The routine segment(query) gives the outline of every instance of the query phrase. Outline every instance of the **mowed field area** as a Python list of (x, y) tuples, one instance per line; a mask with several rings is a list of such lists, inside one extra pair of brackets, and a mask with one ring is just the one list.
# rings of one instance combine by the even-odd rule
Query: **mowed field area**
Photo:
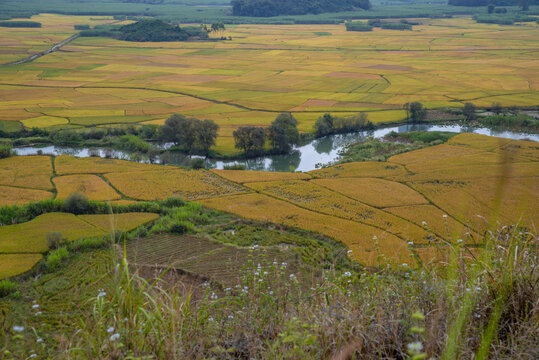
[[(534, 106), (539, 104), (538, 24), (525, 23), (508, 26), (477, 23), (465, 16), (450, 19), (417, 19), (421, 23), (411, 31), (384, 30), (376, 29), (371, 32), (347, 32), (344, 25), (230, 25), (225, 34), (233, 39), (227, 41), (136, 43), (103, 38), (79, 38), (55, 52), (23, 65), (0, 67), (0, 121), (20, 123), (27, 127), (58, 128), (73, 128), (127, 124), (162, 124), (167, 117), (175, 113), (214, 120), (221, 126), (216, 148), (221, 153), (234, 153), (232, 133), (238, 126), (267, 126), (279, 112), (292, 111), (299, 121), (300, 132), (312, 131), (314, 121), (326, 111), (343, 115), (368, 111), (370, 120), (376, 123), (399, 121), (406, 117), (401, 105), (411, 101), (420, 101), (429, 108), (458, 107), (469, 101), (478, 106), (490, 106), (494, 101), (506, 106)], [(40, 15), (31, 19), (45, 24), (42, 29), (24, 29), (4, 28), (0, 30), (3, 61), (7, 62), (25, 54), (39, 51), (45, 46), (73, 35), (72, 25), (111, 22), (105, 18), (52, 15)]]
[[(141, 164), (121, 160), (64, 156), (53, 158), (46, 156), (16, 157), (0, 160), (0, 185), (4, 190), (0, 205), (11, 204), (21, 191), (35, 192), (43, 197), (63, 197), (76, 190), (95, 200), (128, 201), (163, 199), (174, 196), (201, 203), (205, 206), (251, 219), (281, 224), (321, 233), (342, 242), (352, 251), (349, 256), (367, 265), (375, 265), (381, 260), (391, 263), (413, 263), (412, 253), (425, 262), (432, 260), (448, 241), (475, 247), (484, 232), (500, 225), (520, 225), (531, 229), (539, 221), (539, 144), (531, 141), (517, 141), (472, 134), (459, 134), (443, 144), (394, 156), (386, 162), (359, 162), (343, 164), (306, 173), (271, 173), (235, 170), (186, 170), (170, 166)], [(82, 221), (96, 229), (103, 229), (111, 225), (106, 219), (92, 216), (73, 217), (72, 221)], [(0, 232), (0, 246), (6, 246), (6, 254), (17, 251), (17, 246)], [(44, 249), (38, 239), (33, 246), (24, 246), (37, 254)], [(18, 201), (22, 203), (32, 200), (29, 196)], [(1, 230), (28, 224), (4, 226)]]

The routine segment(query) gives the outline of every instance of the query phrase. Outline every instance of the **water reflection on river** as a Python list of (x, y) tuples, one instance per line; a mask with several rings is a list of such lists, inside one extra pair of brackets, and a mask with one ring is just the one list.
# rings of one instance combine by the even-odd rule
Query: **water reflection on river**
[[(328, 164), (338, 159), (339, 153), (346, 145), (369, 137), (380, 138), (393, 131), (400, 133), (415, 131), (445, 131), (461, 133), (474, 133), (513, 139), (528, 139), (539, 142), (539, 135), (505, 131), (497, 131), (486, 128), (471, 128), (458, 125), (438, 125), (417, 124), (383, 128), (372, 131), (367, 131), (349, 134), (332, 135), (317, 139), (304, 146), (297, 147), (289, 154), (267, 156), (238, 161), (226, 161), (206, 159), (206, 167), (221, 169), (226, 165), (242, 164), (249, 170), (278, 171), (308, 171), (313, 170), (322, 165)], [(71, 155), (79, 157), (97, 156), (108, 157), (147, 162), (147, 159), (138, 159), (128, 152), (105, 149), (70, 148), (51, 146), (44, 147), (26, 147), (14, 148), (19, 155), (34, 155), (40, 151), (44, 154), (65, 155)], [(178, 165), (186, 165), (190, 159), (186, 156), (173, 151), (169, 155), (168, 163)]]

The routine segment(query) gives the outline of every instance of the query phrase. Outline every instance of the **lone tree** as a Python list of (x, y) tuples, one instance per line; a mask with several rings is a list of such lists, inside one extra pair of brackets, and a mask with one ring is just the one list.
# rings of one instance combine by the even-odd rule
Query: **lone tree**
[(423, 121), (426, 117), (427, 113), (427, 109), (425, 108), (421, 102), (413, 102), (409, 104), (410, 117), (411, 119), (418, 122)]
[(293, 145), (297, 143), (299, 139), (299, 132), (297, 128), (298, 121), (289, 113), (280, 113), (272, 123), (268, 130), (268, 137), (275, 152), (280, 153), (286, 153), (290, 151)]
[(206, 119), (202, 121), (198, 120), (195, 123), (196, 137), (195, 148), (203, 151), (205, 155), (207, 155), (211, 147), (215, 145), (219, 127), (214, 121)]
[(469, 121), (475, 120), (476, 118), (476, 108), (474, 104), (469, 102), (467, 102), (464, 107), (462, 111), (463, 115), (464, 115), (466, 120)]
[(243, 150), (245, 154), (260, 152), (264, 147), (266, 140), (266, 133), (264, 129), (259, 127), (241, 127), (236, 130), (233, 133), (236, 148)]
[(206, 120), (202, 121), (195, 118), (188, 118), (180, 114), (174, 114), (166, 120), (164, 125), (160, 128), (160, 137), (162, 140), (171, 142), (178, 146), (182, 147), (186, 151), (190, 153), (196, 150), (202, 150), (206, 155), (215, 142), (219, 127), (211, 120)]
[(318, 118), (314, 126), (315, 126), (316, 136), (319, 137), (327, 135), (333, 132), (334, 126), (334, 119), (332, 115), (328, 113), (327, 113), (323, 115), (324, 116)]

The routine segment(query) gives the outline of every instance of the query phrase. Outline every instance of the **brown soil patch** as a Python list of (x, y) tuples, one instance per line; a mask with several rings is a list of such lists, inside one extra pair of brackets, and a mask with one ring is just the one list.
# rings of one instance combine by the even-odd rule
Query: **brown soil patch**
[(389, 104), (372, 103), (358, 102), (340, 102), (335, 105), (335, 107), (344, 107), (359, 108), (357, 107), (366, 108), (373, 108), (392, 109), (398, 109), (402, 108), (399, 105)]
[(440, 110), (428, 110), (427, 113), (426, 119), (429, 120), (454, 120), (459, 119), (459, 116), (454, 114), (444, 112)]
[(329, 107), (333, 106), (338, 103), (337, 101), (327, 100), (323, 100), (309, 99), (311, 100), (307, 100), (304, 104), (303, 102), (302, 107)]

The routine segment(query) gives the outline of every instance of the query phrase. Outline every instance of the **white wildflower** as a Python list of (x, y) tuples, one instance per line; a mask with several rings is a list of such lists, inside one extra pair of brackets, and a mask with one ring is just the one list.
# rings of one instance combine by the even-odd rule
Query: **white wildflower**
[(41, 338), (39, 338), (35, 340), (37, 341), (35, 342), (39, 343), (43, 342), (43, 339)]
[(112, 327), (110, 327), (107, 329), (107, 333), (112, 333), (114, 331), (114, 327), (110, 326)]
[(13, 331), (17, 332), (21, 332), (24, 331), (25, 327), (24, 329), (24, 326), (19, 326), (15, 325), (17, 326), (13, 326)]
[(34, 304), (33, 306), (32, 304), (32, 309), (36, 309), (39, 308), (39, 304)]
[(415, 352), (415, 353), (419, 352), (423, 350), (423, 346), (421, 342), (413, 342), (409, 344), (408, 343), (407, 347), (410, 352)]
[(116, 333), (112, 335), (111, 334), (110, 339), (111, 341), (115, 341), (119, 339), (120, 338), (120, 334), (118, 333)]
[(352, 275), (351, 272), (347, 271), (344, 273), (345, 276), (350, 277)]

